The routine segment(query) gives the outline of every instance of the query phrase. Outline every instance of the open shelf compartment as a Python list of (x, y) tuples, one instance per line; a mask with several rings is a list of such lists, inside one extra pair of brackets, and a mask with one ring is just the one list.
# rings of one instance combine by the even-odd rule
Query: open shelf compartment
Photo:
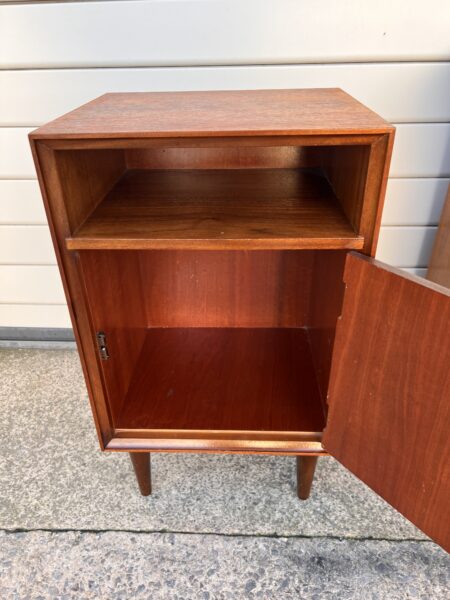
[(319, 169), (254, 168), (242, 169), (167, 169), (163, 170), (137, 169), (128, 170), (67, 242), (67, 247), (72, 250), (91, 249), (247, 249), (303, 249), (361, 249), (365, 243), (363, 237), (357, 234), (349, 222), (323, 170)]

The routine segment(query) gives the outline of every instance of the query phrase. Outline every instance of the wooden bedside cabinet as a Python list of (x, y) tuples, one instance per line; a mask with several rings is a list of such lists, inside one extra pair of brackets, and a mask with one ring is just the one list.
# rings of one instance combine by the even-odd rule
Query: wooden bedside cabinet
[(450, 548), (450, 442), (450, 290), (373, 261), (395, 128), (339, 89), (107, 94), (32, 132), (30, 139), (102, 450), (130, 452), (142, 494), (150, 493), (150, 451), (265, 453), (297, 455), (299, 498), (308, 498), (317, 457), (329, 453), (440, 544)]

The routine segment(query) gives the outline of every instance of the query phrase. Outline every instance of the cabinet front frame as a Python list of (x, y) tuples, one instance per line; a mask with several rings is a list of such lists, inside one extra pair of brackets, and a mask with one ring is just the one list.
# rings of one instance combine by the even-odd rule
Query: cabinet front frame
[(370, 147), (366, 178), (364, 186), (360, 228), (365, 238), (364, 253), (371, 256), (375, 254), (394, 135), (394, 130), (389, 128), (387, 132), (380, 134), (299, 135), (270, 136), (178, 138), (80, 139), (44, 138), (31, 134), (30, 141), (55, 251), (76, 340), (101, 449), (114, 451), (141, 450), (182, 451), (293, 454), (326, 454), (321, 445), (321, 433), (317, 432), (317, 439), (306, 440), (301, 432), (292, 435), (282, 432), (279, 436), (276, 432), (262, 433), (258, 440), (252, 433), (252, 439), (240, 439), (236, 433), (211, 432), (209, 437), (203, 433), (193, 442), (186, 436), (187, 432), (171, 432), (171, 438), (164, 438), (164, 431), (150, 438), (146, 432), (118, 430), (114, 426), (101, 367), (93, 321), (88, 298), (76, 252), (66, 250), (66, 241), (80, 223), (74, 222), (73, 212), (68, 210), (70, 200), (65, 192), (64, 170), (59, 159), (62, 151), (95, 149), (105, 151), (124, 148), (169, 147), (266, 146), (341, 146), (366, 145)]

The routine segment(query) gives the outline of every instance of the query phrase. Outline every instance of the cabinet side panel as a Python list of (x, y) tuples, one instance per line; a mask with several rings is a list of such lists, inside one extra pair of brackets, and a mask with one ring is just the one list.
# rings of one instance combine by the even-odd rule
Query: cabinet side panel
[[(98, 363), (98, 356), (94, 332), (86, 300), (84, 286), (74, 254), (68, 251), (65, 246), (65, 239), (71, 235), (71, 227), (77, 222), (73, 215), (78, 213), (69, 214), (68, 205), (81, 198), (79, 194), (71, 195), (63, 181), (68, 170), (61, 169), (55, 151), (43, 143), (32, 140), (31, 143), (37, 172), (56, 255), (82, 365), (98, 435), (101, 447), (106, 446), (112, 436), (112, 423), (102, 378)], [(77, 190), (76, 178), (72, 177), (71, 188)]]
[(125, 171), (125, 158), (123, 150), (61, 150), (56, 152), (55, 156), (63, 190), (69, 226), (71, 234), (80, 226), (118, 180)]
[(323, 166), (334, 191), (348, 219), (355, 231), (364, 238), (364, 245), (363, 252), (371, 256), (375, 255), (380, 226), (394, 137), (394, 129), (390, 133), (375, 137), (369, 145), (335, 146), (323, 150)]
[(310, 294), (313, 259), (313, 251), (181, 251), (141, 251), (140, 256), (148, 327), (305, 327)]
[(369, 161), (370, 150), (370, 146), (334, 146), (324, 150), (324, 164), (327, 175), (335, 193), (340, 202), (345, 213), (350, 223), (356, 232), (360, 232), (361, 218), (362, 209), (364, 198), (364, 191)]
[(93, 325), (96, 332), (103, 332), (106, 337), (106, 346), (110, 358), (100, 361), (113, 419), (116, 423), (145, 339), (146, 329), (145, 303), (143, 298), (138, 254), (134, 252), (118, 252), (82, 251), (79, 258)]
[(376, 252), (380, 229), (383, 208), (394, 140), (396, 130), (392, 130), (389, 134), (385, 134), (379, 138), (371, 145), (367, 175), (364, 192), (364, 198), (361, 216), (360, 227), (360, 233), (364, 237), (365, 241), (363, 252), (368, 255), (374, 257)]
[(347, 252), (343, 251), (316, 251), (312, 279), (311, 298), (308, 319), (308, 330), (313, 362), (323, 404), (326, 405), (337, 319), (341, 313), (344, 290), (343, 276)]

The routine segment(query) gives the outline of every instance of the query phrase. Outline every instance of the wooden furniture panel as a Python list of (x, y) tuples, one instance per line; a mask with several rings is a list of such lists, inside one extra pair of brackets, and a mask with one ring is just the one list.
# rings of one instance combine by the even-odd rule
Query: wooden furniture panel
[(148, 329), (147, 337), (118, 422), (118, 427), (124, 429), (171, 430), (199, 430), (320, 432), (324, 425), (324, 418), (313, 370), (307, 337), (303, 329), (191, 328)]
[(68, 150), (56, 152), (55, 157), (64, 197), (71, 199), (66, 204), (67, 215), (71, 234), (75, 231), (86, 219), (125, 172), (125, 158), (123, 150), (75, 151)]
[(41, 138), (73, 138), (176, 137), (231, 135), (247, 136), (280, 134), (284, 135), (374, 133), (383, 133), (393, 128), (387, 122), (340, 89), (292, 89), (288, 90), (272, 90), (183, 92), (117, 93), (104, 95), (38, 129), (36, 133)]
[(370, 145), (341, 147), (333, 146), (326, 149), (323, 153), (323, 165), (334, 192), (339, 200), (349, 222), (352, 226), (364, 239), (364, 252), (372, 256), (375, 255), (379, 229), (387, 181), (388, 170), (395, 133), (391, 133), (378, 139)]
[(151, 169), (155, 170), (166, 169), (209, 169), (276, 168), (288, 168), (321, 167), (321, 162), (313, 148), (298, 146), (226, 146), (224, 147), (196, 147), (132, 148), (125, 151), (127, 169)]
[(344, 147), (334, 146), (326, 149), (323, 156), (326, 172), (336, 196), (340, 199), (341, 204), (348, 219), (356, 231), (360, 225), (362, 206), (361, 198), (363, 198), (365, 182), (367, 175), (368, 162), (370, 151), (370, 146), (354, 146)]
[(450, 418), (450, 290), (425, 281), (351, 252), (347, 259), (344, 278), (346, 286), (342, 316), (338, 323), (330, 383), (328, 420), (323, 440), (325, 449), (409, 519), (445, 548), (450, 551), (450, 447), (448, 429)]
[(152, 148), (158, 149), (179, 148), (207, 148), (211, 149), (239, 147), (243, 148), (282, 147), (328, 147), (334, 145), (346, 146), (351, 145), (372, 145), (395, 130), (391, 126), (383, 133), (369, 133), (327, 134), (313, 133), (297, 135), (287, 135), (279, 133), (249, 136), (235, 135), (228, 135), (184, 137), (100, 137), (96, 138), (88, 137), (72, 137), (68, 138), (40, 136), (40, 128), (28, 134), (31, 139), (40, 139), (54, 150), (79, 150), (118, 149), (127, 151), (136, 149), (145, 150)]
[(315, 253), (312, 272), (311, 297), (307, 321), (308, 325), (308, 333), (316, 376), (325, 411), (327, 407), (327, 398), (337, 319), (341, 313), (344, 290), (343, 274), (347, 253), (342, 251), (319, 251)]
[(441, 216), (438, 230), (436, 234), (434, 245), (427, 273), (427, 279), (444, 286), (450, 289), (450, 186), (449, 188), (445, 204)]
[[(311, 293), (311, 283), (314, 255), (313, 251), (193, 251), (185, 252), (176, 250), (154, 251), (139, 252), (144, 302), (147, 313), (147, 326), (153, 327), (306, 327)], [(134, 252), (124, 251), (127, 256)]]
[(89, 189), (89, 182), (84, 161), (75, 158), (72, 166), (66, 163), (67, 155), (63, 156), (42, 142), (31, 138), (31, 146), (59, 268), (73, 328), (79, 351), (100, 444), (103, 449), (112, 437), (113, 425), (109, 406), (100, 369), (94, 330), (89, 311), (84, 284), (80, 275), (75, 255), (66, 250), (65, 240), (87, 215), (92, 208), (101, 198), (101, 192), (105, 192), (119, 175), (122, 169), (122, 163), (114, 158), (108, 168), (101, 160), (102, 167), (94, 177), (95, 182), (92, 189), (98, 192), (97, 198)]
[(139, 258), (136, 253), (88, 252), (79, 253), (79, 260), (87, 295), (92, 323), (95, 333), (101, 332), (105, 334), (108, 359), (100, 361), (113, 419), (116, 421), (121, 408), (146, 336), (147, 323), (143, 288), (140, 273)]
[(170, 249), (174, 248), (195, 249), (207, 248), (216, 249), (228, 248), (239, 249), (362, 248), (364, 241), (352, 229), (322, 172), (288, 169), (241, 169), (231, 170), (128, 171), (120, 181), (68, 242), (68, 249)]
[(395, 132), (391, 131), (386, 135), (381, 137), (371, 145), (361, 213), (360, 224), (358, 231), (365, 239), (363, 251), (366, 255), (375, 256), (376, 252), (380, 228), (389, 171), (394, 141)]

